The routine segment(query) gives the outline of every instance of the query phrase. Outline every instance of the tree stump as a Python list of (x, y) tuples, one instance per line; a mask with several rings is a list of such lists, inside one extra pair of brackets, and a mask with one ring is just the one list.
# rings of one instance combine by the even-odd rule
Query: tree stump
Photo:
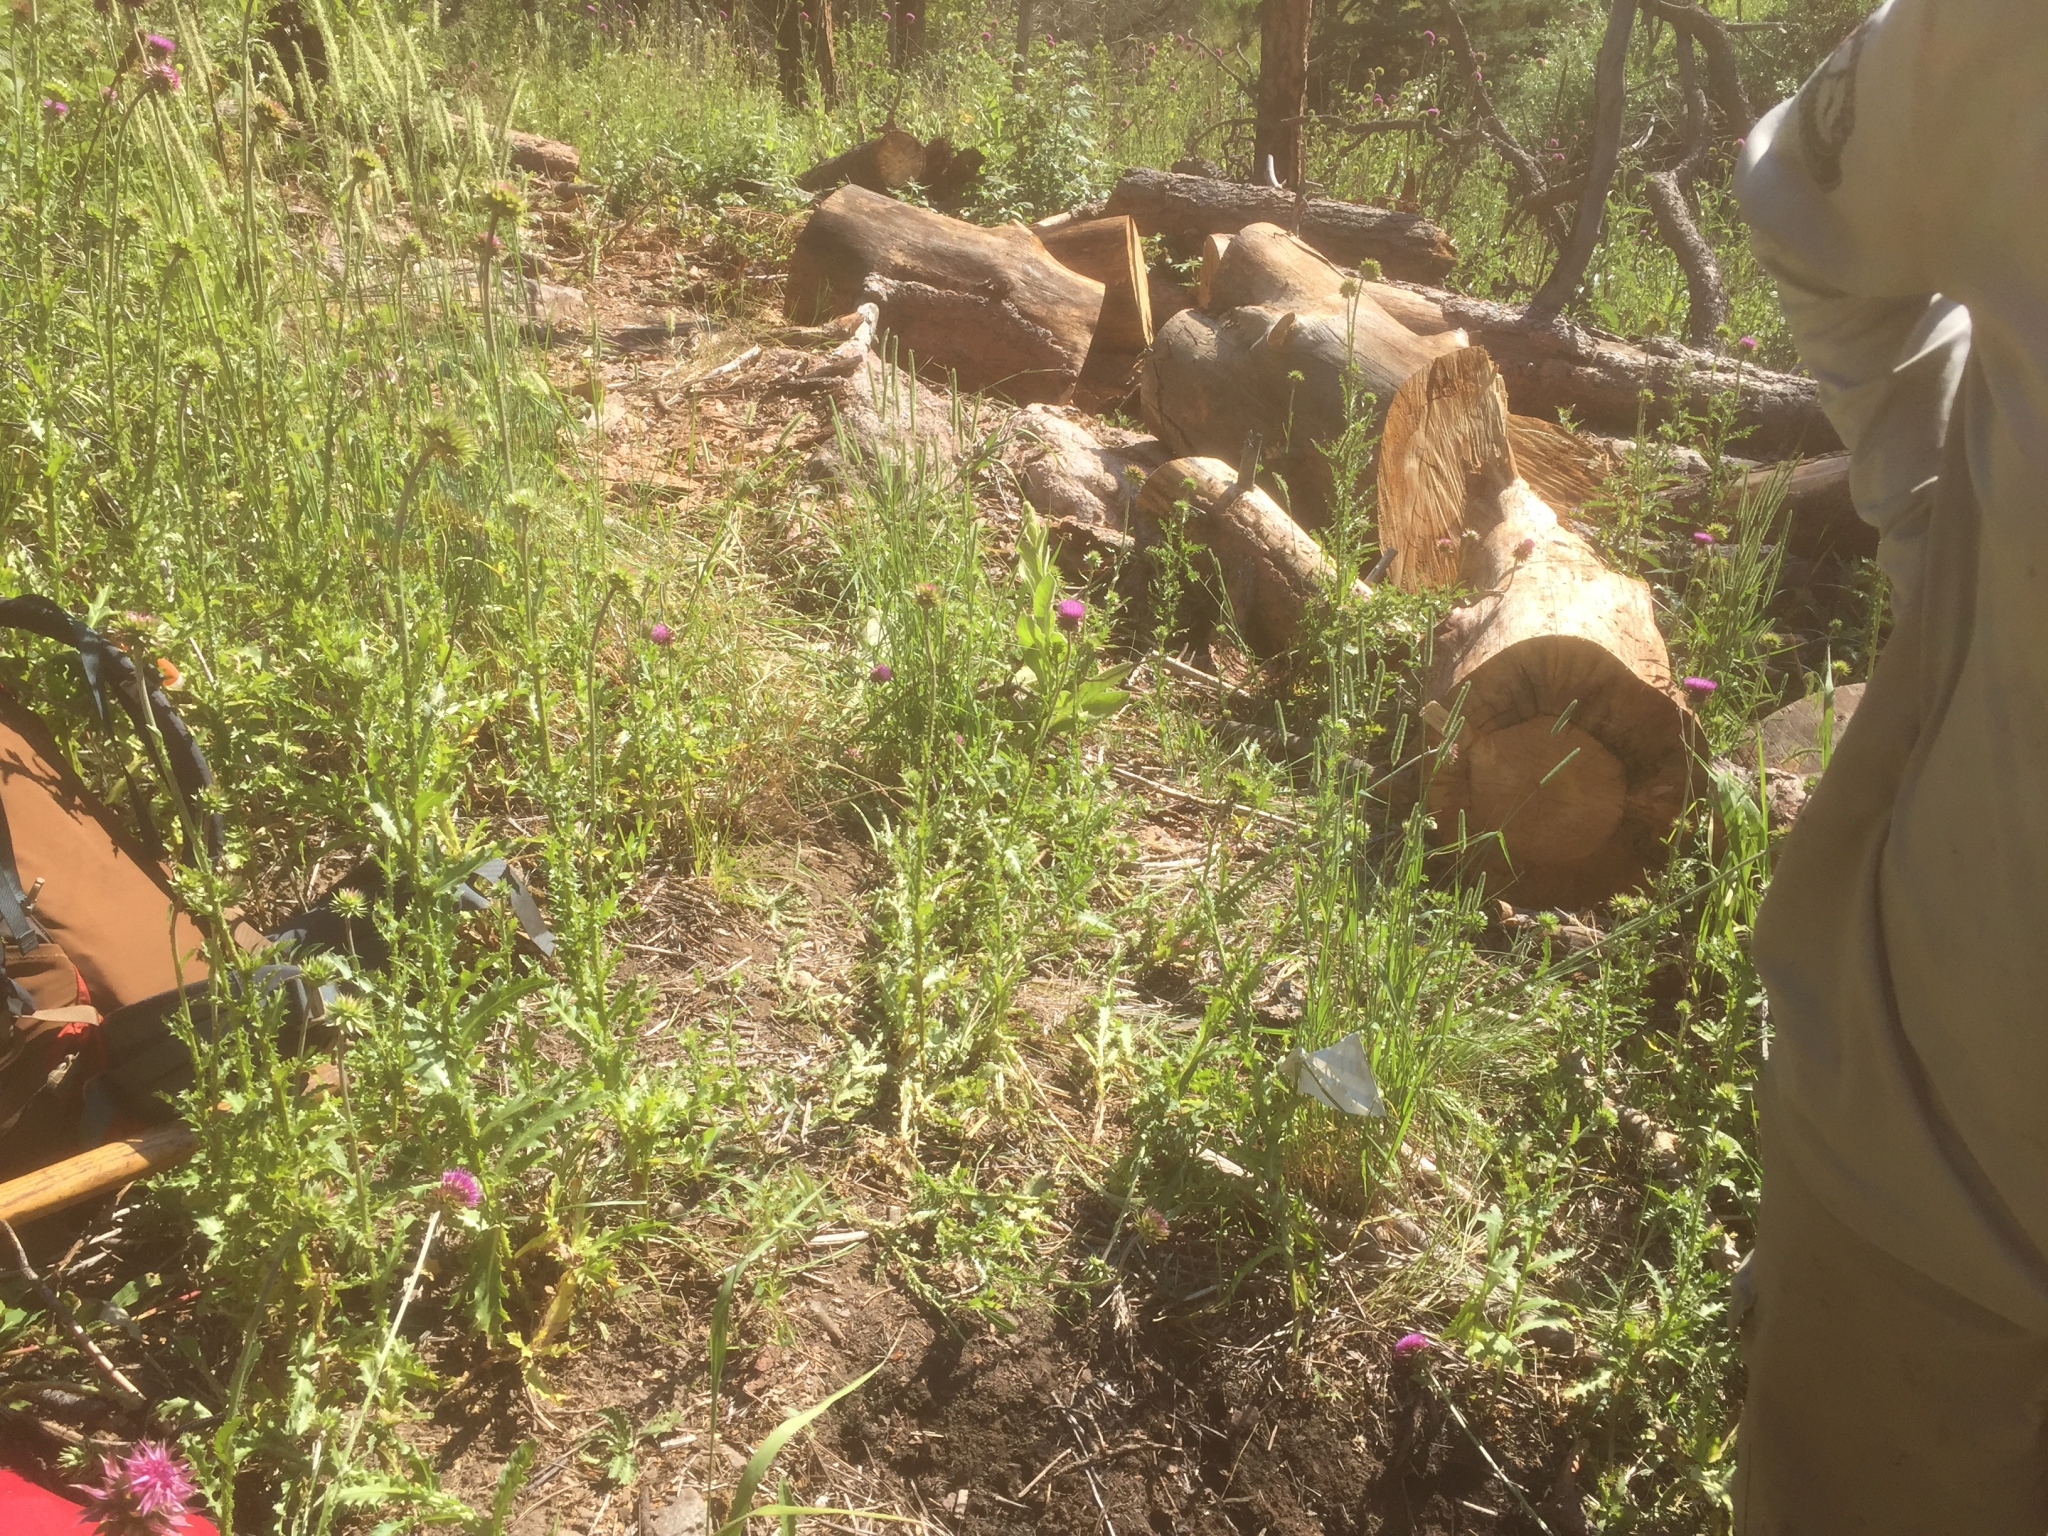
[(879, 192), (894, 191), (926, 178), (927, 147), (912, 134), (890, 127), (874, 138), (865, 141), (810, 168), (796, 179), (801, 190), (816, 192), (848, 183)]

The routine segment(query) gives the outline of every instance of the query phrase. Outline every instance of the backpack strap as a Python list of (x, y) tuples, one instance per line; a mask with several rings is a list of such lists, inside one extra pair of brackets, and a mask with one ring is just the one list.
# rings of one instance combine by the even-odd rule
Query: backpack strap
[[(75, 648), (86, 685), (101, 723), (111, 727), (110, 692), (144, 742), (156, 768), (176, 790), (209, 862), (217, 861), (225, 846), (223, 816), (202, 806), (201, 796), (215, 781), (198, 742), (160, 685), (150, 679), (123, 648), (45, 596), (30, 594), (0, 601), (0, 629), (21, 629)], [(165, 847), (139, 787), (131, 779), (131, 800), (145, 840), (160, 854)], [(12, 926), (12, 917), (0, 900), (0, 919)]]

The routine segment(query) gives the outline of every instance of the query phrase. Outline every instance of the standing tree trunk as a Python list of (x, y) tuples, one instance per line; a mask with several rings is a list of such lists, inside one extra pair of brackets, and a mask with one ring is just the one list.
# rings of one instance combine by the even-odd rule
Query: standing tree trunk
[(1290, 188), (1298, 187), (1305, 173), (1304, 160), (1307, 67), (1312, 0), (1262, 0), (1261, 53), (1252, 168), (1254, 181), (1264, 181), (1267, 156), (1271, 157), (1275, 184)]
[(806, 96), (802, 10), (801, 0), (774, 0), (775, 45), (779, 91), (784, 104), (790, 107), (803, 106)]
[(813, 17), (813, 51), (823, 104), (829, 108), (837, 105), (839, 98), (833, 6), (836, 0), (810, 0), (815, 9)]
[(1018, 0), (1016, 44), (1013, 66), (1013, 85), (1021, 88), (1023, 76), (1029, 67), (1029, 57), (1035, 28), (1036, 0)]

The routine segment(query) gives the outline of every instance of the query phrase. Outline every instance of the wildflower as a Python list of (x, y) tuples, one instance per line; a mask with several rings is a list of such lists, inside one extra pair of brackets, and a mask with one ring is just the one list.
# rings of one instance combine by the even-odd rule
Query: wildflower
[(986, 29), (981, 33), (981, 38), (984, 43), (988, 42), (992, 40), (992, 32)]
[(915, 24), (917, 19), (915, 13), (906, 12), (901, 19), (907, 24)]
[(1739, 339), (1737, 345), (1745, 352), (1752, 353), (1756, 351), (1759, 344), (1757, 339), (1752, 335), (1745, 335)]
[(655, 622), (648, 631), (649, 641), (656, 646), (665, 647), (673, 643), (674, 633), (671, 627), (662, 622)]
[(143, 51), (152, 61), (161, 62), (169, 60), (176, 52), (176, 45), (173, 39), (161, 34), (148, 33), (143, 40)]
[(476, 244), (479, 255), (486, 260), (494, 259), (502, 254), (505, 242), (494, 232), (484, 232), (477, 235)]
[(348, 183), (352, 186), (368, 185), (384, 168), (380, 156), (371, 148), (358, 148), (352, 150), (348, 158)]
[(1515, 554), (1517, 560), (1524, 560), (1532, 557), (1536, 549), (1536, 540), (1532, 537), (1525, 537), (1516, 545)]
[(918, 584), (914, 589), (914, 598), (919, 607), (934, 608), (938, 605), (941, 595), (938, 586), (934, 583), (927, 581)]
[(1551, 157), (1554, 162), (1563, 163), (1567, 161), (1567, 156), (1562, 152), (1553, 152)]
[(1432, 118), (1440, 116), (1440, 109), (1433, 107), (1425, 109), (1425, 115)]
[(1423, 34), (1427, 46), (1434, 47), (1437, 41), (1437, 36), (1433, 30), (1425, 30)]
[(103, 1456), (101, 1471), (103, 1486), (80, 1485), (76, 1491), (84, 1495), (88, 1510), (103, 1536), (172, 1536), (185, 1527), (198, 1491), (188, 1465), (164, 1443), (140, 1440), (125, 1457)]
[(493, 184), (484, 195), (482, 204), (494, 227), (501, 222), (517, 223), (527, 211), (527, 203), (516, 187), (507, 181), (500, 181)]
[(1697, 676), (1688, 676), (1682, 680), (1682, 685), (1686, 692), (1697, 701), (1702, 701), (1717, 691), (1719, 685), (1714, 679)]
[(1385, 102), (1384, 97), (1376, 92), (1373, 98), (1373, 104), (1376, 106), (1385, 107)]
[(1703, 546), (1712, 546), (1716, 541), (1715, 535), (1707, 530), (1696, 530), (1692, 535), (1694, 542)]
[(1073, 598), (1059, 600), (1054, 609), (1057, 623), (1060, 627), (1069, 631), (1078, 629), (1086, 618), (1087, 608), (1084, 601)]
[(182, 674), (179, 668), (167, 659), (159, 658), (156, 663), (159, 672), (162, 685), (166, 690), (176, 690), (182, 686)]
[(110, 105), (118, 101), (119, 93), (117, 87), (112, 84), (101, 86), (100, 95), (103, 102)]
[(1436, 547), (1442, 551), (1449, 551), (1455, 547), (1456, 541), (1452, 538), (1447, 536), (1436, 539)]
[(464, 424), (445, 411), (436, 411), (420, 425), (417, 451), (421, 462), (457, 469), (464, 468), (475, 453), (474, 437)]
[(68, 103), (58, 98), (49, 97), (42, 100), (41, 108), (45, 121), (52, 126), (60, 125), (67, 116), (70, 108)]
[(893, 680), (895, 674), (892, 666), (885, 662), (875, 663), (868, 676), (872, 684), (885, 684)]
[(178, 91), (183, 83), (180, 71), (173, 65), (167, 62), (158, 62), (150, 65), (143, 71), (141, 78), (142, 88), (145, 94), (169, 95)]
[(479, 1205), (482, 1194), (480, 1183), (472, 1173), (463, 1168), (450, 1168), (443, 1172), (438, 1182), (438, 1192), (445, 1201), (473, 1209)]
[(1398, 1339), (1393, 1346), (1393, 1353), (1396, 1359), (1406, 1361), (1433, 1348), (1433, 1342), (1425, 1333), (1411, 1332)]
[(1152, 1242), (1163, 1241), (1170, 1234), (1170, 1225), (1166, 1216), (1154, 1207), (1148, 1206), (1136, 1219), (1134, 1224), (1143, 1240)]

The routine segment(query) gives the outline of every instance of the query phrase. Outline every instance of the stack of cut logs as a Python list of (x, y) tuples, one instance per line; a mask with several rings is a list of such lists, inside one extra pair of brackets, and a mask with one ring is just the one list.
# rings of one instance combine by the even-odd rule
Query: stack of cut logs
[[(1134, 169), (1104, 202), (1027, 227), (978, 228), (851, 183), (820, 199), (793, 252), (786, 305), (796, 322), (822, 321), (871, 303), (881, 335), (930, 382), (1016, 401), (1005, 454), (1021, 490), (1057, 534), (1138, 553), (1171, 535), (1205, 548), (1239, 634), (1261, 655), (1286, 653), (1333, 570), (1311, 530), (1375, 493), (1383, 571), (1400, 588), (1455, 587), (1462, 594), (1437, 632), (1426, 717), (1435, 743), (1426, 792), (1440, 838), (1462, 850), (1465, 868), (1526, 905), (1583, 906), (1642, 883), (1687, 799), (1701, 741), (1641, 581), (1612, 570), (1570, 520), (1621, 462), (1615, 440), (1668, 413), (1733, 390), (1747, 446), (1776, 458), (1839, 448), (1808, 381), (1667, 343), (1637, 344), (1438, 289), (1456, 254), (1443, 231), (1421, 217), (1197, 176)], [(1841, 456), (1798, 466), (1789, 493), (1793, 544), (1857, 544)], [(1377, 422), (1380, 443), (1370, 485), (1340, 484), (1330, 446), (1363, 413)], [(1070, 407), (1136, 407), (1152, 437), (1092, 426)], [(1201, 275), (1189, 288), (1145, 260), (1150, 238)]]

